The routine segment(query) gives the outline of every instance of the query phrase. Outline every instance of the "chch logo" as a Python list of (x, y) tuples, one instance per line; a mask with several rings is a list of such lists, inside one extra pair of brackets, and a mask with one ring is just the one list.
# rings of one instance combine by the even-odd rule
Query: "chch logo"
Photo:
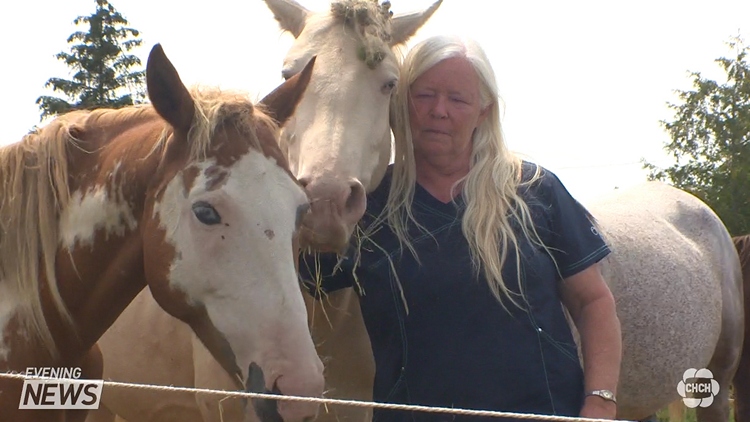
[(704, 407), (709, 407), (713, 402), (720, 389), (719, 383), (713, 379), (713, 375), (711, 371), (707, 369), (698, 369), (691, 368), (684, 371), (683, 378), (677, 385), (677, 391), (683, 399), (684, 404), (689, 408)]

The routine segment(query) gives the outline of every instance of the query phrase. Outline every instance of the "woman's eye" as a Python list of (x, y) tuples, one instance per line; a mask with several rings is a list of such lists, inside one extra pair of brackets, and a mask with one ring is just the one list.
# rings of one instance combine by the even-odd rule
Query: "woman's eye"
[(192, 205), (192, 210), (197, 219), (202, 223), (208, 225), (215, 225), (221, 223), (221, 217), (214, 207), (208, 203), (203, 201), (198, 201)]

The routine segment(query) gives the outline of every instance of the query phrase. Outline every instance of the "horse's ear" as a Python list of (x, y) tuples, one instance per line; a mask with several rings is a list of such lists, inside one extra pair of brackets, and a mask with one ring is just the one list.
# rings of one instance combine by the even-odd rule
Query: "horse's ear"
[(397, 15), (393, 17), (392, 28), (392, 38), (390, 44), (392, 46), (403, 44), (416, 33), (418, 29), (424, 25), (427, 20), (431, 17), (441, 4), (443, 0), (438, 0), (428, 8), (422, 11)]
[(283, 30), (288, 31), (296, 38), (298, 37), (304, 28), (306, 20), (310, 12), (305, 8), (293, 0), (264, 0)]
[(310, 81), (316, 56), (313, 56), (302, 71), (296, 74), (287, 80), (263, 98), (260, 102), (266, 109), (266, 113), (279, 123), (279, 125), (283, 125), (294, 112)]
[(176, 70), (165, 54), (160, 44), (156, 44), (152, 49), (148, 58), (146, 75), (148, 96), (158, 114), (168, 122), (176, 131), (187, 133), (191, 127), (195, 111), (193, 100), (189, 92), (182, 82)]

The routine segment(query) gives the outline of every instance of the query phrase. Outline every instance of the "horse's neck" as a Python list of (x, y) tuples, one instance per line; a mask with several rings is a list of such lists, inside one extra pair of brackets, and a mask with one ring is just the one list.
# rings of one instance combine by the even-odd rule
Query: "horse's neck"
[[(65, 355), (77, 356), (90, 348), (145, 285), (141, 231), (139, 227), (150, 183), (158, 167), (161, 153), (153, 150), (163, 125), (159, 120), (147, 119), (142, 123), (123, 131), (119, 131), (116, 124), (99, 128), (88, 144), (104, 140), (106, 133), (116, 133), (114, 137), (98, 146), (95, 153), (75, 152), (70, 156), (71, 168), (76, 173), (71, 175), (71, 198), (61, 213), (59, 223), (60, 247), (56, 262), (56, 280), (63, 298), (76, 323), (77, 337), (62, 324), (57, 341)], [(46, 298), (45, 307), (53, 310), (50, 298)], [(52, 319), (60, 317), (53, 311), (48, 313)]]
[[(78, 249), (66, 257), (67, 252), (63, 251), (58, 255), (58, 284), (61, 290), (61, 294), (75, 322), (77, 335), (64, 327), (57, 331), (62, 334), (55, 339), (65, 355), (78, 356), (86, 351), (98, 340), (138, 293), (146, 286), (143, 267), (143, 242), (137, 230), (94, 246), (99, 253)], [(48, 308), (52, 303), (47, 299)], [(108, 252), (111, 257), (103, 257)], [(59, 318), (55, 313), (51, 318)], [(80, 277), (72, 275), (75, 271)]]

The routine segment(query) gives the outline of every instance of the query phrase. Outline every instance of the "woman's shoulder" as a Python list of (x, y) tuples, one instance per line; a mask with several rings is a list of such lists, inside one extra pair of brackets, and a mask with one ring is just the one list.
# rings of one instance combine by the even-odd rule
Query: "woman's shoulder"
[(544, 197), (554, 193), (560, 189), (564, 189), (564, 186), (556, 174), (548, 169), (538, 164), (524, 160), (521, 165), (521, 179), (519, 187), (522, 194), (531, 194)]
[(594, 219), (589, 212), (568, 190), (555, 173), (539, 165), (524, 161), (522, 175), (523, 173), (522, 181), (519, 187), (520, 194), (526, 203), (531, 206), (540, 206), (545, 210), (563, 214), (571, 213), (576, 214), (580, 213), (590, 219)]

